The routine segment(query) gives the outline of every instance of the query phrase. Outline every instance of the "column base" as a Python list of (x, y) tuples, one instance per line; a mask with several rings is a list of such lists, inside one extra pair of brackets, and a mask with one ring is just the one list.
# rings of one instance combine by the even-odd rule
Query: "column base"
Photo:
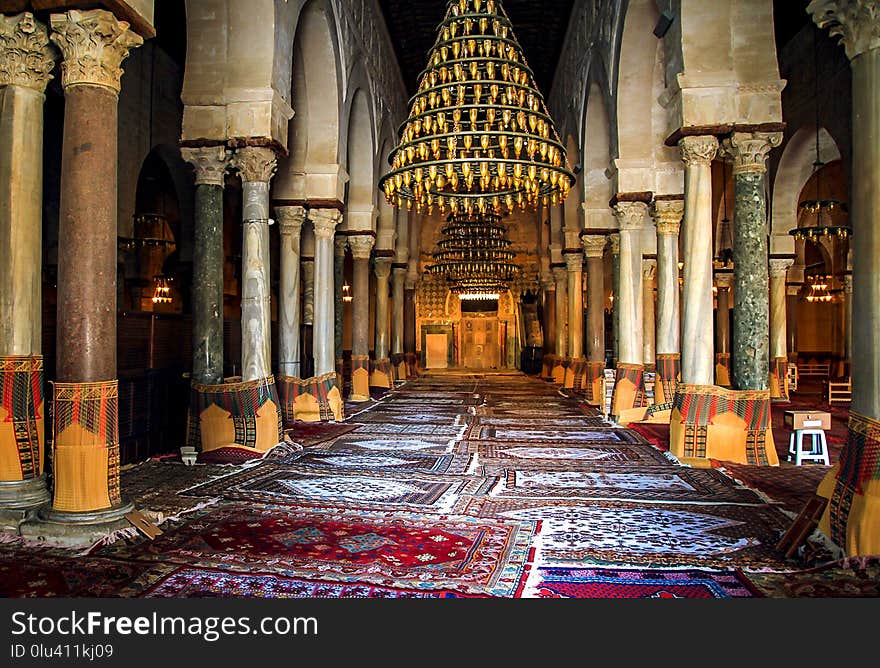
[(540, 378), (546, 380), (552, 380), (552, 370), (554, 363), (555, 355), (549, 354), (544, 354), (542, 358), (542, 369), (540, 374)]
[(372, 364), (372, 369), (369, 380), (369, 386), (386, 389), (390, 389), (393, 385), (394, 377), (391, 362), (389, 358), (376, 359)]
[[(276, 385), (274, 376), (250, 381), (212, 385), (191, 384), (191, 402), (188, 420), (188, 444), (203, 453), (224, 448), (235, 448), (255, 452), (265, 452), (283, 441), (282, 423), (292, 419), (290, 407)], [(287, 389), (282, 383), (285, 377), (279, 377), (279, 388)]]
[(777, 399), (785, 401), (789, 401), (789, 386), (787, 370), (787, 357), (773, 358), (770, 362), (770, 369), (769, 386), (771, 399)]
[(618, 422), (622, 419), (628, 422), (641, 420), (646, 410), (632, 412), (632, 409), (647, 409), (647, 402), (645, 392), (643, 366), (640, 364), (618, 363), (616, 372), (610, 412), (612, 419)]
[(604, 371), (605, 365), (604, 361), (587, 361), (585, 370), (584, 385), (587, 403), (593, 406), (597, 406), (601, 408), (603, 412), (605, 407), (604, 378)]
[(46, 474), (44, 473), (35, 478), (22, 481), (0, 481), (0, 512), (7, 511), (25, 511), (29, 509), (33, 509), (46, 504), (52, 499), (46, 481)]
[(566, 369), (565, 363), (566, 363), (565, 358), (559, 357), (554, 357), (553, 361), (553, 365), (550, 372), (551, 376), (553, 382), (561, 385), (564, 384)]
[(730, 377), (731, 369), (730, 353), (717, 353), (716, 357), (715, 378), (717, 386), (730, 387), (731, 383)]
[(563, 389), (574, 389), (574, 381), (576, 365), (577, 361), (571, 358), (565, 358), (562, 363), (564, 368), (563, 381)]
[(586, 394), (586, 383), (587, 365), (588, 363), (584, 357), (573, 361), (572, 366), (572, 384), (571, 388), (573, 393), (582, 394)]
[(417, 353), (406, 353), (404, 354), (407, 370), (407, 379), (419, 377), (419, 358)]
[(396, 353), (391, 355), (391, 363), (396, 383), (397, 382), (402, 382), (408, 377), (408, 373), (404, 355), (400, 353)]
[(819, 523), (819, 528), (849, 557), (880, 554), (880, 467), (877, 462), (880, 449), (880, 421), (850, 412), (848, 441), (841, 453), (840, 461), (832, 467), (817, 489), (817, 495), (829, 499), (829, 503)]
[(655, 399), (655, 404), (664, 404), (669, 403), (671, 409), (671, 403), (675, 395), (675, 391), (680, 378), (680, 353), (661, 353), (656, 355), (656, 371), (654, 395)]
[(368, 355), (352, 355), (352, 376), (351, 393), (349, 399), (356, 402), (370, 401), (370, 380), (369, 365), (370, 361)]
[(292, 414), (291, 426), (295, 420), (301, 420), (307, 422), (325, 422), (334, 421), (341, 422), (344, 418), (344, 405), (336, 374), (332, 372), (321, 376), (306, 379), (286, 378), (279, 378), (280, 394), (282, 402)]
[(691, 385), (679, 384), (670, 414), (670, 452), (683, 463), (699, 467), (709, 467), (712, 459), (751, 465), (779, 466), (771, 427), (769, 390), (737, 391), (711, 385)]
[(133, 525), (123, 516), (134, 509), (133, 503), (123, 501), (122, 503), (107, 509), (87, 512), (73, 512), (59, 511), (50, 507), (39, 512), (36, 520), (28, 521), (20, 525), (20, 534), (24, 537), (66, 547), (78, 547), (91, 546), (118, 530), (128, 528)]

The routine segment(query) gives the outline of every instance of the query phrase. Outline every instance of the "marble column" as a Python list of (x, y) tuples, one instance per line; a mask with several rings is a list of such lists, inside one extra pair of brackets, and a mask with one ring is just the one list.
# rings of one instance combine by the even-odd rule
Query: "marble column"
[(301, 361), (301, 373), (303, 377), (314, 377), (314, 359), (313, 355), (314, 341), (314, 299), (315, 273), (314, 268), (315, 240), (313, 223), (308, 217), (308, 210), (307, 217), (302, 227), (300, 248), (301, 252), (302, 308), (302, 338)]
[(643, 364), (643, 312), (642, 261), (640, 235), (647, 216), (647, 205), (642, 202), (620, 202), (614, 207), (620, 227), (619, 278), (619, 292), (615, 300), (615, 306), (619, 311), (619, 363), (635, 364), (639, 365)]
[(853, 304), (853, 278), (851, 273), (848, 273), (843, 276), (843, 287), (845, 318), (845, 360), (850, 363), (850, 371), (851, 373), (852, 353), (852, 333), (853, 321), (852, 316), (853, 312), (852, 308)]
[(279, 265), (280, 280), (279, 319), (279, 348), (278, 361), (279, 375), (283, 377), (302, 378), (300, 332), (301, 311), (300, 296), (301, 234), (306, 215), (306, 208), (299, 206), (284, 206), (274, 208), (279, 226), (280, 240)]
[(335, 228), (342, 218), (342, 214), (336, 209), (310, 209), (309, 217), (313, 224), (315, 240), (314, 267), (314, 314), (313, 337), (314, 377), (318, 377), (335, 372), (335, 322), (334, 281), (334, 240)]
[(567, 307), (569, 327), (568, 337), (567, 356), (570, 362), (565, 374), (563, 384), (565, 388), (575, 387), (575, 376), (578, 371), (576, 364), (583, 358), (583, 291), (582, 287), (583, 275), (583, 250), (572, 251), (564, 252), (567, 276)]
[(746, 390), (767, 389), (769, 374), (769, 291), (767, 272), (769, 241), (765, 179), (769, 151), (781, 143), (782, 134), (761, 132), (747, 133), (735, 132), (721, 144), (724, 155), (733, 160), (733, 174), (735, 191), (733, 260), (734, 264), (736, 307), (733, 317), (732, 383), (735, 389)]
[(555, 334), (556, 348), (555, 352), (556, 360), (552, 371), (554, 381), (563, 385), (565, 374), (565, 362), (567, 358), (568, 346), (567, 331), (568, 325), (567, 321), (568, 311), (567, 280), (567, 272), (565, 266), (554, 266), (552, 270), (556, 285), (555, 296), (556, 330)]
[(788, 362), (786, 324), (786, 280), (788, 269), (793, 265), (793, 258), (770, 258), (769, 263), (770, 286), (769, 303), (770, 316), (769, 331), (770, 382), (772, 398), (787, 398), (785, 382)]
[(786, 322), (787, 348), (789, 361), (793, 363), (797, 363), (798, 351), (797, 328), (797, 311), (800, 291), (802, 287), (802, 283), (795, 284), (786, 283)]
[(416, 350), (416, 324), (415, 291), (417, 280), (410, 271), (415, 261), (410, 258), (404, 286), (404, 327), (403, 338), (404, 354), (406, 359), (408, 376), (414, 376), (416, 372), (417, 355)]
[(271, 376), (270, 245), (269, 185), (277, 166), (276, 152), (268, 148), (247, 146), (237, 150), (234, 159), (234, 165), (241, 177), (243, 189), (242, 297), (241, 303), (242, 359), (242, 380), (246, 382)]
[(879, 554), (880, 547), (880, 471), (876, 456), (880, 434), (880, 349), (876, 338), (880, 327), (880, 246), (880, 180), (880, 22), (880, 0), (813, 0), (806, 8), (820, 28), (830, 27), (831, 36), (839, 36), (851, 64), (852, 82), (852, 138), (850, 220), (853, 229), (852, 258), (852, 313), (852, 399), (849, 424), (849, 439), (840, 456), (840, 462), (822, 483), (817, 493), (830, 499), (829, 507), (818, 526), (849, 556)]
[(604, 267), (603, 256), (607, 242), (605, 235), (586, 235), (581, 238), (586, 258), (588, 287), (587, 294), (587, 360), (593, 362), (605, 362), (605, 356)]
[(656, 326), (655, 311), (655, 297), (656, 259), (642, 259), (643, 295), (643, 363), (648, 367), (654, 368), (655, 363)]
[(613, 361), (616, 367), (620, 360), (620, 310), (619, 305), (620, 283), (620, 235), (617, 233), (609, 235), (609, 240), (612, 259), (612, 343)]
[(370, 303), (369, 289), (370, 283), (370, 257), (375, 240), (373, 235), (350, 235), (348, 242), (352, 252), (353, 260), (352, 305), (352, 385), (350, 398), (354, 401), (366, 401), (370, 399), (369, 386), (369, 337)]
[(406, 265), (395, 263), (392, 267), (392, 320), (391, 343), (391, 354), (396, 357), (400, 356), (404, 353), (403, 344), (404, 318), (404, 298), (406, 274)]
[(682, 306), (682, 346), (681, 377), (683, 384), (712, 385), (714, 380), (714, 355), (712, 317), (713, 309), (712, 276), (712, 220), (711, 163), (717, 153), (718, 141), (714, 136), (688, 136), (679, 141), (679, 145), (685, 168), (685, 205), (682, 235), (684, 258)]
[[(41, 273), (42, 265), (43, 108), (46, 88), (55, 62), (55, 54), (44, 25), (36, 21), (30, 12), (12, 16), (0, 16), (0, 240), (0, 348), (0, 388), (9, 380), (24, 378), (38, 383), (38, 391), (30, 390), (34, 406), (20, 415), (13, 406), (0, 440), (0, 513), (11, 512), (13, 525), (25, 511), (50, 500), (44, 473), (44, 440), (39, 434), (45, 430), (43, 403), (43, 362), (41, 353), (42, 315)], [(13, 433), (13, 423), (22, 421), (37, 428), (23, 441)]]
[(681, 221), (684, 214), (684, 200), (656, 200), (653, 205), (653, 214), (656, 226), (657, 242), (657, 294), (656, 317), (656, 354), (680, 354), (680, 288), (678, 278), (679, 245), (678, 240)]
[(341, 385), (343, 381), (343, 335), (344, 307), (342, 287), (344, 283), (344, 267), (347, 242), (347, 236), (337, 235), (334, 239), (334, 263), (333, 267), (334, 281), (334, 291), (333, 295), (334, 305), (334, 352), (335, 362)]
[(192, 317), (193, 358), (192, 379), (197, 384), (211, 385), (222, 383), (224, 374), (223, 321), (224, 301), (223, 266), (224, 262), (223, 239), (223, 193), (226, 171), (229, 165), (230, 154), (224, 146), (195, 148), (181, 148), (182, 158), (195, 167), (195, 239), (193, 256)]
[[(116, 314), (118, 103), (122, 72), (121, 64), (131, 49), (142, 45), (143, 39), (105, 10), (71, 11), (50, 15), (51, 38), (62, 52), (62, 80), (65, 102), (59, 219), (57, 358), (54, 390), (56, 427), (54, 447), (54, 492), (52, 508), (46, 517), (53, 524), (81, 523), (84, 534), (96, 533), (101, 523), (118, 521), (132, 506), (122, 500), (119, 484), (118, 387), (116, 364)], [(78, 416), (101, 415), (95, 422)], [(79, 535), (86, 542), (90, 536)]]
[(376, 360), (383, 360), (389, 358), (389, 282), (392, 259), (387, 257), (376, 257), (374, 265), (376, 280), (376, 307), (375, 316), (376, 326), (374, 350)]
[(731, 290), (734, 284), (734, 274), (730, 271), (718, 271), (715, 275), (715, 282), (717, 289), (717, 299), (715, 331), (716, 335), (715, 347), (716, 375), (716, 385), (730, 386), (730, 348), (731, 344), (730, 325)]
[(555, 354), (556, 346), (555, 342), (556, 324), (555, 310), (556, 304), (556, 284), (550, 272), (550, 277), (542, 280), (541, 282), (543, 293), (543, 297), (542, 301), (543, 305), (544, 349), (544, 354), (550, 356)]

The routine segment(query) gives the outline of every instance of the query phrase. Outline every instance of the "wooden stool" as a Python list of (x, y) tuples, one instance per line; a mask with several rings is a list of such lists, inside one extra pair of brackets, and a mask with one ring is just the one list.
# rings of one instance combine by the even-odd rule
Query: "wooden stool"
[[(789, 443), (789, 453), (795, 455), (795, 464), (799, 466), (804, 461), (820, 461), (826, 465), (830, 465), (826, 437), (823, 429), (798, 429), (791, 432)], [(804, 436), (811, 436), (809, 449), (804, 449)], [(788, 457), (790, 462), (791, 456)]]

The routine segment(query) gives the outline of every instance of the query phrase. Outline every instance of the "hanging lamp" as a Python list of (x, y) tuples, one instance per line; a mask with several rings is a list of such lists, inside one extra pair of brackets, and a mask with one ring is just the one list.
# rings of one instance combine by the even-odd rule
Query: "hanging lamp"
[(431, 213), (435, 207), (442, 213), (512, 213), (516, 208), (535, 211), (540, 205), (556, 205), (565, 199), (576, 179), (567, 164), (564, 149), (530, 68), (514, 35), (512, 24), (498, 0), (451, 0), (415, 95), (410, 99), (410, 116), (399, 130), (400, 142), (390, 157), (392, 169), (378, 182), (391, 206)]

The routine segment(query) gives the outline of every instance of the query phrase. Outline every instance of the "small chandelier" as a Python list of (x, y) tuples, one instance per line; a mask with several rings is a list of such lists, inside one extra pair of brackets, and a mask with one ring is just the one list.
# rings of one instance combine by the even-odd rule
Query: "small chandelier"
[(565, 151), (508, 18), (498, 0), (451, 0), (415, 95), (411, 100), (411, 114), (400, 130), (401, 141), (390, 157), (392, 168), (379, 182), (390, 206), (431, 213), (436, 205), (441, 213), (510, 213), (516, 209), (536, 211), (540, 205), (558, 205), (568, 194), (576, 179), (566, 163)]
[(454, 294), (493, 294), (508, 291), (510, 281), (519, 273), (520, 267), (512, 262), (516, 254), (508, 249), (512, 243), (507, 237), (507, 231), (500, 221), (500, 216), (493, 214), (472, 215), (459, 214), (449, 216), (447, 225), (442, 228), (442, 237), (438, 244), (439, 250), (433, 253), (435, 263), (426, 267), (428, 273), (445, 277)]
[(155, 304), (170, 304), (173, 300), (171, 293), (170, 282), (167, 276), (161, 275), (154, 276), (154, 293), (151, 301)]
[(810, 285), (810, 292), (805, 296), (806, 301), (813, 303), (825, 303), (833, 301), (833, 296), (829, 290), (828, 277), (815, 275), (811, 278)]
[(351, 288), (347, 281), (344, 281), (342, 288), (342, 301), (348, 303), (353, 301), (353, 297), (351, 293)]

